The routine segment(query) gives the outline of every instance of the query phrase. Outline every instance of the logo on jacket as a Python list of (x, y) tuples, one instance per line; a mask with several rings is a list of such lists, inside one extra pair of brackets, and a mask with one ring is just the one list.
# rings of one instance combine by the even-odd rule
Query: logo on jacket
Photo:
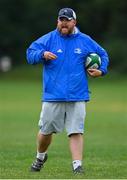
[(74, 51), (74, 53), (81, 54), (82, 52), (80, 48), (75, 48)]
[(60, 49), (57, 50), (58, 53), (62, 53), (63, 51)]

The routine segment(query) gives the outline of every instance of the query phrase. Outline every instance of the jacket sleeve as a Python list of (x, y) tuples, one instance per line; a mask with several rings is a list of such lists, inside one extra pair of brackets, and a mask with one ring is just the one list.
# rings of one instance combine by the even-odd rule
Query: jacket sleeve
[(101, 59), (101, 65), (99, 69), (100, 70), (102, 71), (102, 75), (103, 75), (107, 74), (108, 70), (107, 67), (108, 69), (109, 62), (109, 58), (107, 53), (105, 49), (104, 49), (95, 41), (91, 39), (91, 43), (93, 43), (91, 45), (93, 52), (97, 53), (100, 57)]
[(35, 41), (31, 44), (27, 50), (26, 54), (27, 58), (27, 62), (30, 64), (33, 64), (44, 63), (45, 59), (43, 57), (44, 52), (47, 50), (48, 46), (49, 39), (49, 35), (47, 35), (49, 34), (45, 35)]
[(104, 50), (101, 46), (97, 45), (97, 51), (96, 49), (97, 54), (101, 57), (101, 65), (99, 69), (100, 70), (102, 71), (102, 75), (103, 75), (107, 74), (108, 70), (107, 67), (108, 69), (109, 62), (109, 58), (107, 53), (106, 50)]

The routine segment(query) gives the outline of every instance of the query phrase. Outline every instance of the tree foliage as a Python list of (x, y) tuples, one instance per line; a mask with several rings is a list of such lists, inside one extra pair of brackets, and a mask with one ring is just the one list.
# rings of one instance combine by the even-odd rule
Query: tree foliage
[(125, 72), (127, 69), (126, 57), (127, 37), (127, 28), (126, 24), (127, 16), (127, 1), (125, 0), (77, 0), (79, 1), (73, 0), (36, 0), (0, 0), (0, 22), (1, 26), (0, 31), (0, 56), (7, 55), (12, 56), (14, 64), (18, 64), (25, 63), (25, 53), (26, 49), (32, 41), (52, 30), (56, 28), (57, 17), (59, 9), (65, 7), (69, 7), (73, 8), (76, 12), (77, 16), (77, 24), (80, 30), (85, 33), (88, 34), (99, 43), (108, 51), (110, 58), (110, 67), (116, 71)]

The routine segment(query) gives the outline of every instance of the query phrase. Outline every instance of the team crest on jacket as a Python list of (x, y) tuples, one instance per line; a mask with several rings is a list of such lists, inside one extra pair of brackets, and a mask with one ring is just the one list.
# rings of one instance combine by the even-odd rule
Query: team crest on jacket
[(57, 50), (58, 53), (62, 53), (63, 51), (60, 49)]
[(80, 48), (75, 48), (74, 51), (74, 53), (81, 54), (82, 52)]

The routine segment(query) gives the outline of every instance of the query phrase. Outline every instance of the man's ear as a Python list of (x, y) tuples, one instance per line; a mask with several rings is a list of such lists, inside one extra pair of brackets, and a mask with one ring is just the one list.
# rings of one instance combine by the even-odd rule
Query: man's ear
[(75, 26), (77, 23), (77, 21), (75, 19), (74, 22)]

